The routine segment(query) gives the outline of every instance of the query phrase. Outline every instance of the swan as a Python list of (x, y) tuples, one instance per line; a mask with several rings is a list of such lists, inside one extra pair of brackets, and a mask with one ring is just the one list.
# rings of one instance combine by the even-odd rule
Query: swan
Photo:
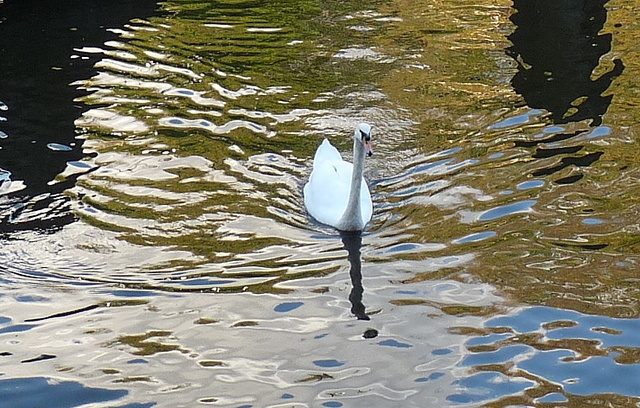
[(316, 151), (313, 162), (313, 167), (309, 180), (304, 187), (304, 204), (309, 214), (318, 221), (324, 224), (332, 226), (341, 231), (362, 231), (364, 227), (371, 218), (373, 210), (371, 196), (367, 185), (363, 178), (363, 173), (365, 154), (372, 156), (371, 137), (371, 125), (364, 123), (358, 124), (354, 132), (353, 151), (353, 164), (343, 160), (337, 149), (325, 138)]

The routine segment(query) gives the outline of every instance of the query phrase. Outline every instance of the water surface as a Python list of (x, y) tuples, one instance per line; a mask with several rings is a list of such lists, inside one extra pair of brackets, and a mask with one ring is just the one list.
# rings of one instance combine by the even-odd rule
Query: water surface
[[(581, 0), (582, 7), (554, 2), (441, 2), (423, 1), (329, 2), (127, 2), (117, 11), (98, 1), (60, 5), (56, 21), (10, 1), (0, 4), (3, 58), (0, 82), (0, 223), (2, 234), (0, 281), (0, 388), (15, 408), (39, 405), (34, 396), (68, 407), (226, 406), (230, 407), (511, 406), (634, 406), (638, 404), (638, 250), (637, 61), (635, 2)], [(375, 151), (365, 171), (374, 200), (374, 218), (361, 236), (345, 236), (312, 220), (304, 211), (302, 193), (316, 147), (327, 137), (349, 158), (353, 127), (362, 120), (373, 124)], [(37, 38), (49, 30), (59, 34), (44, 51)]]

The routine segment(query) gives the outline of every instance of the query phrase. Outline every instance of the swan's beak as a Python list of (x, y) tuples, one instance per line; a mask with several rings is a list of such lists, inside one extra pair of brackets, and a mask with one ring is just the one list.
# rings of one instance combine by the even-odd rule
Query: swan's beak
[(371, 141), (363, 137), (363, 139), (362, 140), (366, 155), (370, 157), (373, 155), (373, 151)]

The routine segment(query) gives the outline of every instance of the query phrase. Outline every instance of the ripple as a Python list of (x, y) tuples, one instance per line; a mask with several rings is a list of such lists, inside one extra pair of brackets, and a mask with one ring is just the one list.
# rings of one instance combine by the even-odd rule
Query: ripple
[(335, 360), (330, 360), (317, 360), (313, 362), (313, 364), (319, 367), (327, 368), (338, 367), (345, 365), (345, 364), (346, 363)]
[(124, 132), (145, 133), (149, 131), (149, 126), (144, 122), (133, 116), (121, 115), (116, 112), (105, 109), (91, 109), (91, 110), (84, 112), (80, 118), (75, 121), (76, 126), (88, 128), (95, 127), (117, 132)]
[(491, 221), (519, 213), (527, 213), (533, 211), (532, 207), (537, 203), (536, 200), (525, 200), (517, 202), (499, 206), (488, 210), (479, 212), (461, 211), (462, 223), (470, 223), (480, 221), (486, 222), (487, 221)]
[(160, 73), (159, 66), (144, 66), (133, 63), (130, 63), (114, 59), (106, 58), (95, 64), (95, 67), (120, 73), (133, 74), (137, 76), (148, 77), (159, 77)]
[(520, 394), (525, 390), (535, 384), (531, 381), (526, 379), (512, 379), (500, 373), (479, 373), (466, 378), (456, 381), (455, 385), (461, 387), (463, 391), (459, 393), (447, 396), (447, 401), (457, 404), (466, 404), (492, 400), (509, 395)]
[(587, 133), (583, 136), (577, 139), (577, 140), (586, 139), (590, 139), (602, 137), (611, 135), (612, 131), (611, 127), (607, 126), (600, 126), (596, 127), (591, 131)]
[(494, 237), (498, 234), (494, 231), (486, 231), (484, 232), (470, 234), (460, 238), (453, 240), (452, 243), (456, 244), (460, 244), (477, 242)]
[(371, 49), (365, 48), (347, 48), (339, 51), (334, 57), (339, 59), (354, 60), (360, 60), (358, 59), (366, 60), (384, 62), (390, 62), (388, 58), (382, 55)]
[(522, 114), (509, 117), (499, 122), (493, 124), (488, 127), (489, 130), (497, 130), (502, 129), (519, 127), (526, 124), (535, 123), (536, 119), (543, 113), (541, 110), (533, 109), (528, 112), (523, 114)]
[(74, 149), (70, 146), (68, 146), (63, 144), (53, 143), (49, 143), (46, 147), (53, 151), (57, 151), (64, 152), (72, 151)]
[(4, 379), (0, 380), (0, 392), (2, 392), (5, 401), (15, 408), (24, 408), (38, 406), (47, 406), (53, 401), (64, 401), (64, 405), (58, 406), (72, 406), (99, 403), (121, 399), (129, 393), (125, 390), (119, 390), (95, 388), (88, 387), (78, 382), (72, 381), (57, 381), (50, 378), (40, 377), (24, 377), (26, 378)]
[(304, 305), (304, 303), (302, 302), (285, 302), (278, 305), (273, 310), (279, 313), (287, 313), (300, 307)]
[(536, 200), (525, 200), (523, 201), (497, 207), (490, 210), (484, 212), (479, 215), (478, 220), (481, 221), (488, 221), (493, 220), (510, 215), (518, 213), (528, 212), (532, 212), (532, 207), (536, 204)]
[(502, 347), (498, 350), (493, 352), (487, 352), (468, 355), (460, 364), (463, 366), (469, 366), (476, 367), (494, 364), (505, 364), (512, 361), (515, 361), (523, 355), (532, 355), (533, 349), (529, 346), (515, 345), (513, 346), (508, 346)]
[(401, 391), (395, 390), (378, 383), (359, 388), (343, 388), (326, 390), (320, 394), (320, 398), (327, 399), (335, 398), (332, 395), (339, 395), (344, 399), (359, 397), (359, 398), (373, 395), (381, 397), (386, 400), (397, 401), (401, 401), (405, 400), (410, 396), (416, 393), (416, 391), (412, 390)]
[[(78, 81), (71, 84), (88, 88), (95, 87), (99, 89), (105, 87), (118, 87), (147, 90), (158, 93), (162, 93), (173, 88), (173, 87), (170, 83), (150, 81), (142, 79), (123, 76), (114, 73), (106, 72), (99, 72), (97, 75), (85, 81)], [(95, 97), (101, 95), (99, 92), (97, 95), (89, 96), (89, 100), (94, 99), (99, 99)]]
[(162, 118), (158, 121), (161, 126), (173, 127), (176, 128), (199, 129), (204, 130), (217, 135), (229, 134), (238, 129), (246, 129), (256, 133), (269, 135), (269, 133), (266, 127), (250, 121), (242, 120), (232, 120), (221, 125), (217, 125), (210, 121), (205, 119), (186, 119), (174, 117), (169, 117), (167, 118)]
[(207, 173), (211, 170), (212, 162), (200, 156), (190, 156), (182, 157), (170, 155), (154, 156), (143, 156), (112, 154), (104, 154), (97, 157), (94, 161), (95, 165), (99, 166), (98, 170), (92, 173), (92, 177), (95, 176), (108, 177), (121, 180), (153, 180), (157, 181), (180, 178), (173, 172), (180, 169), (190, 169), (203, 173)]
[[(587, 396), (613, 392), (620, 395), (635, 396), (633, 379), (640, 373), (636, 358), (632, 356), (640, 346), (640, 342), (634, 334), (640, 326), (640, 319), (618, 319), (547, 307), (531, 307), (519, 310), (509, 315), (489, 319), (484, 325), (496, 333), (470, 339), (466, 345), (469, 350), (475, 351), (464, 358), (460, 364), (464, 366), (489, 368), (510, 365), (535, 377), (558, 385), (568, 394)], [(495, 398), (495, 387), (477, 384), (470, 388), (470, 394), (474, 395), (476, 389), (492, 390), (487, 398)], [(501, 383), (524, 381), (512, 368), (510, 378), (501, 378)], [(613, 383), (602, 380), (603, 376), (620, 379)]]
[(540, 398), (533, 400), (537, 403), (567, 403), (568, 401), (567, 397), (562, 394), (558, 393), (550, 393)]
[[(637, 364), (633, 365), (621, 365), (607, 357), (593, 357), (585, 361), (566, 363), (567, 359), (572, 360), (577, 356), (573, 353), (563, 349), (538, 353), (528, 360), (519, 364), (522, 369), (535, 375), (541, 375), (557, 384), (562, 384), (563, 389), (568, 393), (583, 396), (612, 393), (632, 397), (636, 396), (637, 384), (636, 380), (640, 374), (640, 368)], [(616, 378), (616, 382), (602, 381), (603, 375), (607, 378)]]
[(382, 346), (398, 348), (402, 349), (414, 347), (410, 344), (402, 342), (393, 339), (389, 339), (379, 342), (378, 344)]
[(203, 91), (197, 92), (189, 89), (181, 88), (172, 88), (164, 91), (163, 93), (168, 96), (179, 96), (188, 98), (196, 104), (204, 106), (209, 106), (214, 107), (221, 108), (225, 107), (226, 103), (217, 99), (202, 96), (207, 93)]
[(282, 28), (274, 27), (261, 27), (263, 28), (257, 27), (251, 27), (246, 29), (247, 32), (254, 33), (274, 33), (279, 32), (283, 30)]
[(236, 26), (228, 24), (212, 23), (207, 23), (203, 25), (206, 27), (215, 28), (228, 29), (232, 29)]
[(542, 180), (529, 180), (518, 184), (516, 187), (519, 190), (526, 190), (534, 188), (538, 188), (544, 186), (545, 182)]
[(601, 219), (593, 218), (586, 218), (582, 220), (582, 223), (586, 225), (597, 225), (605, 223), (605, 221)]

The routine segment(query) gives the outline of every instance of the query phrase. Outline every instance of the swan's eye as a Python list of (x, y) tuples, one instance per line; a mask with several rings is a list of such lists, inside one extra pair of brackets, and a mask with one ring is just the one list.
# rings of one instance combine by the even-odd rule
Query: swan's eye
[(367, 133), (362, 130), (360, 130), (361, 138), (367, 142), (371, 140), (371, 138), (370, 134)]

